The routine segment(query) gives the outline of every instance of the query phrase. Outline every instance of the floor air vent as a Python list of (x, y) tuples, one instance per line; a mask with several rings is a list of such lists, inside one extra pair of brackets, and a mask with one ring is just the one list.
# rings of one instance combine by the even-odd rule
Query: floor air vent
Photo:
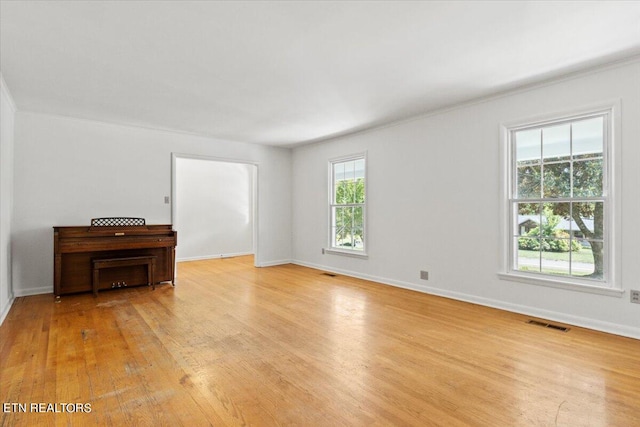
[(321, 274), (324, 275), (332, 277), (336, 277), (336, 274), (327, 272), (325, 272)]
[(571, 329), (566, 327), (565, 327), (548, 323), (534, 320), (528, 320), (527, 323), (530, 324), (534, 325), (548, 328), (558, 330), (563, 332), (567, 332)]

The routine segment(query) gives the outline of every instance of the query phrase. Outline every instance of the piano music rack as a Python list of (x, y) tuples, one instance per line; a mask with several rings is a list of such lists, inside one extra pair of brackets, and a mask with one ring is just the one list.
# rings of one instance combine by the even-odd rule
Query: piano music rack
[(91, 221), (91, 227), (119, 227), (140, 226), (144, 226), (146, 222), (144, 218), (128, 217), (104, 217), (100, 218), (93, 218)]

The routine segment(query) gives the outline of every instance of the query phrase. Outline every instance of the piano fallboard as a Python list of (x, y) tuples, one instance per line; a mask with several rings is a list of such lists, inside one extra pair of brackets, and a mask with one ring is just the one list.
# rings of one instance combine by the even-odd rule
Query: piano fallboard
[[(97, 259), (156, 255), (155, 282), (174, 281), (175, 249), (177, 242), (177, 232), (172, 229), (172, 225), (147, 225), (145, 226), (113, 227), (64, 226), (54, 227), (54, 294), (58, 296), (65, 294), (92, 291), (92, 260)], [(125, 283), (129, 286), (147, 285), (147, 272), (145, 266), (128, 266), (107, 269), (100, 273), (99, 289), (110, 289), (114, 283)]]

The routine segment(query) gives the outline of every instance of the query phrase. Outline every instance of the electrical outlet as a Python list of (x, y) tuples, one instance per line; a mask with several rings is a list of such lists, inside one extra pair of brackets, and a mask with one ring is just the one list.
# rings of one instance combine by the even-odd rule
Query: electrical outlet
[(640, 290), (630, 290), (630, 299), (631, 303), (635, 303), (640, 304)]
[(170, 197), (168, 196), (164, 196), (164, 202), (165, 204), (169, 204), (170, 202)]
[(428, 280), (429, 277), (427, 276), (429, 275), (428, 271), (420, 271), (420, 279), (424, 280)]

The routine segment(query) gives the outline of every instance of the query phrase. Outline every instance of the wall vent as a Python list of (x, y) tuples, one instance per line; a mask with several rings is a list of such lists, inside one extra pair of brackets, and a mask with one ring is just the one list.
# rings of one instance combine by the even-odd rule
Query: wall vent
[(544, 322), (533, 320), (528, 320), (527, 323), (530, 324), (534, 325), (553, 329), (558, 330), (563, 332), (567, 332), (571, 329), (569, 328)]

